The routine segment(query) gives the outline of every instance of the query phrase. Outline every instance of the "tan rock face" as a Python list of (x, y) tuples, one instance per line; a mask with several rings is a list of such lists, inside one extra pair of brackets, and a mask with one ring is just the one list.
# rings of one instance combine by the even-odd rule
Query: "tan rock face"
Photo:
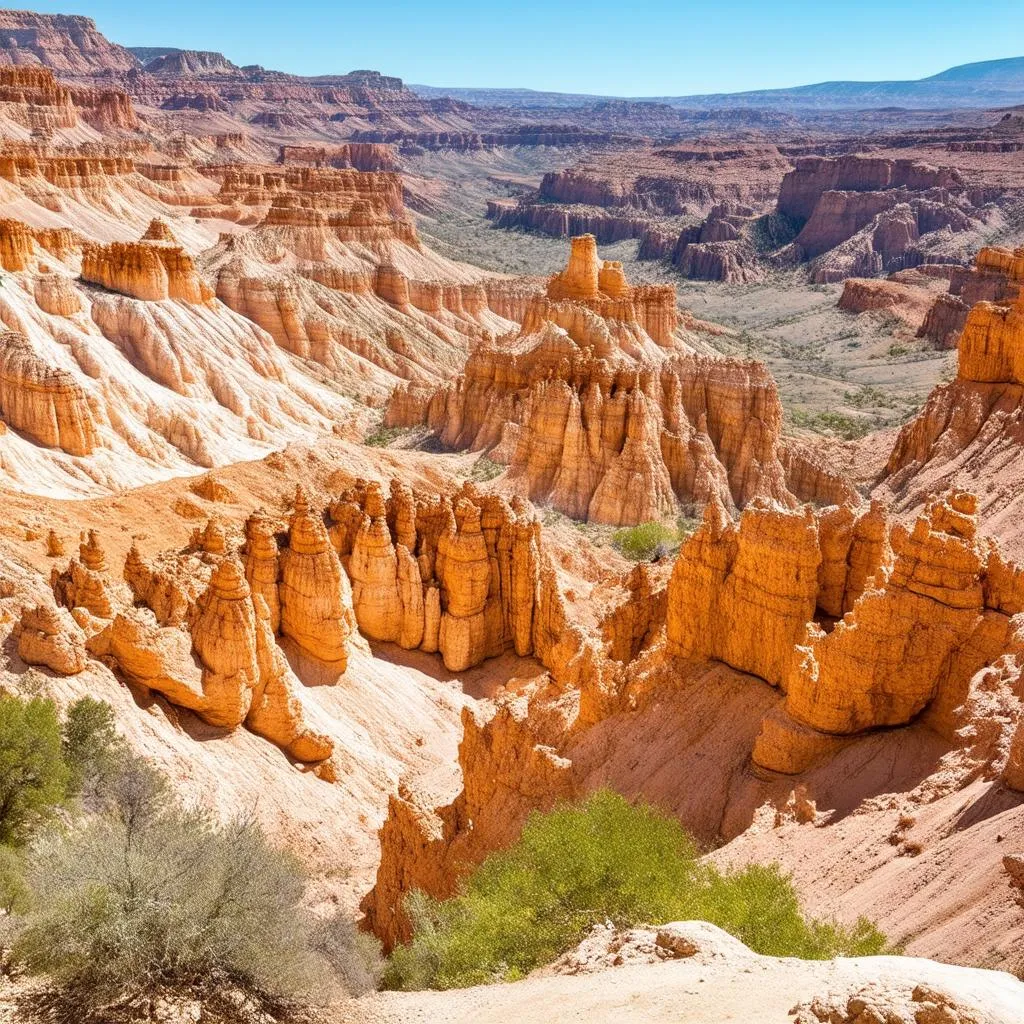
[[(243, 725), (277, 745), (298, 762), (320, 762), (332, 756), (334, 741), (308, 726), (299, 683), (277, 643), (268, 606), (262, 593), (251, 590), (242, 561), (231, 554), (166, 553), (148, 562), (133, 547), (124, 573), (138, 600), (149, 607), (117, 610), (111, 623), (90, 641), (92, 651), (111, 657), (128, 680), (161, 693), (174, 704), (193, 711), (209, 724), (231, 730)], [(264, 574), (267, 558), (256, 573), (265, 592), (277, 585)], [(249, 521), (248, 545), (258, 541), (259, 532)]]
[(359, 481), (330, 506), (332, 540), (351, 577), (353, 601), (360, 630), (371, 638), (396, 642), (406, 648), (440, 653), (447, 669), (458, 672), (512, 649), (523, 657), (534, 653), (563, 685), (577, 685), (589, 670), (582, 633), (569, 623), (552, 574), (542, 566), (539, 523), (524, 502), (480, 494), (470, 483), (452, 498), (416, 494), (395, 479), (386, 500), (377, 484)]
[[(921, 481), (946, 487), (952, 478), (974, 487), (978, 472), (963, 472), (975, 466), (974, 452), (986, 460), (996, 451), (1005, 447), (1012, 451), (1019, 442), (1018, 420), (1024, 400), (1024, 302), (1016, 287), (1008, 292), (1005, 288), (995, 293), (1009, 295), (1006, 305), (981, 300), (971, 307), (959, 339), (959, 365), (956, 379), (933, 390), (921, 412), (901, 429), (890, 455), (883, 478), (885, 488), (899, 496), (918, 489)], [(1020, 268), (1024, 259), (1005, 250), (983, 249), (978, 256), (976, 274), (985, 279), (993, 266), (999, 267), (999, 280), (1005, 283), (1015, 274), (1017, 282), (1024, 280), (1024, 272)]]
[(76, 675), (85, 668), (87, 661), (84, 633), (70, 617), (51, 606), (42, 605), (26, 609), (22, 613), (17, 649), (19, 657), (28, 664), (46, 667), (60, 675)]
[(25, 433), (42, 445), (61, 449), (71, 455), (89, 455), (102, 443), (86, 392), (69, 371), (49, 366), (37, 353), (28, 339), (14, 332), (8, 332), (0, 336), (0, 415), (9, 426)]
[(683, 545), (674, 568), (668, 591), (667, 634), (670, 650), (688, 658), (720, 660), (741, 671), (750, 672), (777, 686), (783, 682), (796, 647), (816, 609), (821, 558), (815, 517), (809, 507), (791, 511), (771, 505), (749, 506), (737, 526), (727, 519), (720, 505), (708, 504), (702, 526)]
[(704, 503), (716, 494), (727, 507), (742, 506), (758, 495), (793, 504), (779, 456), (781, 409), (774, 383), (761, 364), (662, 351), (675, 325), (661, 339), (644, 316), (633, 289), (630, 298), (580, 298), (601, 275), (617, 295), (622, 290), (621, 268), (598, 269), (592, 243), (575, 239), (569, 269), (553, 278), (548, 297), (535, 297), (527, 307), (519, 335), (474, 349), (460, 378), (429, 393), (413, 385), (394, 391), (384, 422), (392, 426), (427, 424), (450, 449), (488, 450), (492, 459), (509, 464), (508, 478), (526, 497), (545, 502), (572, 517), (616, 525), (630, 525), (671, 514), (679, 501)]
[(86, 244), (83, 250), (82, 267), (82, 279), (138, 299), (154, 301), (173, 299), (191, 303), (204, 303), (215, 297), (213, 291), (198, 275), (191, 257), (179, 247), (148, 242), (130, 243), (115, 242), (108, 245)]
[(349, 580), (330, 542), (322, 518), (310, 511), (307, 499), (301, 491), (296, 494), (295, 507), (289, 526), (289, 544), (280, 554), (281, 580), (279, 587), (281, 633), (293, 640), (307, 654), (343, 674), (347, 665), (347, 643), (356, 626)]

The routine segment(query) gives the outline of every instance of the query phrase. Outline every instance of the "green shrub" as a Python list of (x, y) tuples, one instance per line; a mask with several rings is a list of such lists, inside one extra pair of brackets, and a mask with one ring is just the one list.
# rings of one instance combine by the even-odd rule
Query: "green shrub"
[(69, 795), (85, 795), (89, 801), (95, 801), (108, 787), (124, 760), (127, 752), (123, 741), (116, 731), (114, 712), (108, 703), (85, 696), (69, 707), (62, 731), (62, 754), (68, 770), (67, 790)]
[(31, 973), (48, 975), (73, 1005), (88, 1009), (166, 987), (205, 991), (227, 982), (267, 999), (311, 1001), (331, 995), (325, 980), (333, 978), (343, 945), (343, 925), (326, 932), (301, 906), (306, 878), (295, 858), (270, 846), (254, 821), (243, 818), (223, 826), (172, 801), (159, 776), (140, 759), (132, 758), (111, 783), (109, 808), (73, 829), (46, 834), (35, 842), (27, 878), (33, 905), (14, 944), (15, 957)]
[(397, 427), (386, 427), (379, 425), (364, 437), (363, 443), (368, 446), (382, 448), (389, 447), (393, 442), (406, 433), (407, 428)]
[(0, 696), (0, 844), (17, 845), (26, 841), (33, 828), (48, 817), (65, 798), (69, 773), (62, 755), (61, 731), (55, 706), (52, 701), (40, 698), (25, 700), (12, 696)]
[(643, 561), (650, 560), (656, 555), (664, 556), (672, 553), (679, 543), (679, 534), (677, 529), (658, 521), (650, 521), (636, 526), (619, 529), (612, 536), (612, 544), (623, 556), (635, 561)]
[(8, 846), (0, 846), (0, 910), (9, 915), (23, 913), (29, 908), (30, 895), (25, 876), (25, 864), (21, 851)]
[(623, 797), (603, 790), (579, 805), (531, 815), (517, 844), (488, 858), (466, 880), (457, 898), (439, 902), (415, 892), (406, 903), (414, 931), (412, 943), (394, 950), (384, 974), (384, 986), (403, 989), (449, 988), (518, 978), (575, 946), (595, 923), (609, 920), (620, 927), (694, 919), (710, 920), (763, 954), (823, 958), (845, 953), (866, 955), (886, 950), (885, 936), (864, 920), (851, 930), (805, 918), (790, 880), (776, 867), (755, 866), (724, 873), (699, 861), (696, 846), (678, 822), (646, 805), (631, 806)]

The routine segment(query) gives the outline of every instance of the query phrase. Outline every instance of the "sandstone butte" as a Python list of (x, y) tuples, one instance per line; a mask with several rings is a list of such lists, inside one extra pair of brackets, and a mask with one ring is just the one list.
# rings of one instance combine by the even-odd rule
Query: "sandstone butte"
[(546, 503), (574, 518), (615, 525), (632, 525), (671, 514), (678, 501), (704, 503), (715, 497), (732, 510), (759, 496), (794, 503), (780, 458), (781, 408), (773, 381), (760, 363), (700, 356), (688, 348), (685, 333), (677, 332), (674, 289), (664, 286), (629, 287), (618, 263), (598, 260), (595, 238), (586, 235), (573, 239), (567, 269), (549, 279), (545, 294), (531, 298), (518, 333), (472, 350), (461, 377), (432, 391), (412, 385), (395, 389), (385, 416), (386, 426), (428, 425), (449, 449), (484, 450), (492, 460), (508, 465), (507, 482), (526, 497)]

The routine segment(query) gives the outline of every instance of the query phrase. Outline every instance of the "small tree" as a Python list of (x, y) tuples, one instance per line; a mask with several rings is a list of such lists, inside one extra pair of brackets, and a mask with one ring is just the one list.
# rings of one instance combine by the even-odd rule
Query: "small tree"
[(80, 795), (91, 805), (101, 798), (101, 794), (108, 788), (126, 758), (126, 748), (116, 729), (113, 709), (105, 702), (86, 696), (72, 704), (68, 709), (62, 733), (63, 756), (68, 769), (68, 795)]
[[(86, 1020), (88, 1010), (167, 987), (211, 994), (228, 983), (270, 1000), (319, 1001), (331, 997), (335, 966), (345, 964), (345, 924), (319, 925), (302, 905), (306, 877), (294, 857), (271, 846), (251, 817), (220, 825), (204, 814), (184, 808), (172, 798), (158, 773), (140, 759), (131, 756), (107, 789), (108, 807), (76, 829), (47, 834), (35, 842), (27, 879), (34, 903), (15, 944), (15, 956), (32, 973), (49, 975)], [(354, 943), (354, 926), (347, 929)]]
[(51, 700), (35, 698), (26, 701), (14, 696), (0, 696), (0, 844), (15, 845), (25, 842), (33, 828), (43, 820), (65, 799), (68, 771), (62, 755), (61, 732), (55, 705)]

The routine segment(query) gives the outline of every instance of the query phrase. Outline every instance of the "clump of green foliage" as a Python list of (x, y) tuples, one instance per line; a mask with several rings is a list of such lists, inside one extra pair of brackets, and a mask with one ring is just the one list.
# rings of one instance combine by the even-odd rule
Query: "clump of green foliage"
[(70, 706), (62, 726), (53, 701), (2, 696), (0, 708), (0, 910), (4, 911), (3, 942), (12, 946), (14, 961), (29, 973), (50, 979), (57, 1019), (86, 1020), (99, 1009), (160, 990), (185, 990), (205, 995), (233, 985), (268, 1005), (321, 1002), (343, 992), (357, 993), (375, 987), (378, 972), (373, 945), (345, 916), (317, 921), (302, 904), (307, 876), (293, 856), (272, 846), (251, 817), (221, 824), (206, 814), (183, 806), (170, 792), (162, 775), (144, 759), (132, 754), (115, 730), (113, 710), (106, 704), (87, 697)]
[(63, 755), (61, 728), (55, 703), (43, 698), (21, 699), (15, 696), (0, 696), (0, 844), (17, 846), (25, 842), (34, 828), (47, 819), (66, 798), (70, 772)]
[(595, 923), (609, 920), (619, 927), (697, 919), (710, 921), (764, 955), (825, 959), (838, 955), (872, 955), (889, 951), (884, 934), (863, 918), (851, 929), (804, 916), (790, 879), (776, 866), (755, 866), (724, 872), (700, 861), (696, 845), (676, 820), (646, 805), (632, 805), (616, 793), (601, 790), (582, 803), (530, 816), (516, 845), (490, 856), (466, 879), (458, 896), (441, 902), (415, 892), (406, 903), (414, 931), (412, 942), (393, 951), (384, 976), (384, 986), (398, 989), (451, 988), (519, 978), (577, 945)]
[(791, 415), (794, 425), (820, 433), (825, 433), (840, 437), (846, 440), (854, 440), (865, 436), (872, 428), (872, 423), (869, 419), (832, 411), (807, 412), (800, 410), (794, 410)]
[(387, 427), (379, 425), (364, 437), (363, 441), (364, 445), (380, 448), (384, 448), (388, 447), (407, 432), (407, 428), (397, 427)]
[(612, 534), (611, 541), (614, 548), (625, 557), (634, 561), (650, 561), (672, 556), (677, 552), (681, 544), (696, 527), (696, 521), (690, 518), (681, 516), (675, 524), (653, 521), (619, 529)]

